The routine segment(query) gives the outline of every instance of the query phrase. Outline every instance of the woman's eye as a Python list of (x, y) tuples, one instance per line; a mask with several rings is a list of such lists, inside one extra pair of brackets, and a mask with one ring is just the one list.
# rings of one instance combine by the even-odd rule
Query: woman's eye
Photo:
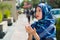
[(38, 11), (41, 12), (41, 10)]
[(40, 10), (39, 11), (40, 13)]
[(40, 9), (39, 12), (41, 11)]

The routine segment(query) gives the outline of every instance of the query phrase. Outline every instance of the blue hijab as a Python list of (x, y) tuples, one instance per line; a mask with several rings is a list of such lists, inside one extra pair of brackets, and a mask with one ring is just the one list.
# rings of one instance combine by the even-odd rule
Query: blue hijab
[(38, 21), (44, 22), (45, 21), (49, 21), (54, 24), (55, 24), (55, 18), (54, 20), (53, 15), (50, 11), (51, 9), (49, 5), (42, 3), (41, 3), (37, 6), (40, 7), (42, 10), (42, 19)]
[(47, 37), (52, 38), (56, 37), (55, 32), (56, 34), (56, 29), (54, 23), (55, 25), (55, 21), (53, 17), (51, 12), (48, 11), (51, 10), (47, 8), (49, 8), (46, 4), (42, 3), (41, 3), (37, 6), (40, 7), (42, 10), (42, 19), (35, 22), (30, 26), (34, 29), (35, 27), (36, 29), (37, 34), (40, 36), (40, 40), (42, 38), (49, 38)]

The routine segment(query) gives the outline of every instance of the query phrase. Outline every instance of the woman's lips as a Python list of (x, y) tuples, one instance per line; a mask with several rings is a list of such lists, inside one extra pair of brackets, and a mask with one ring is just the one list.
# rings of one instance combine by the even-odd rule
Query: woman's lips
[(36, 18), (38, 17), (40, 16), (36, 16)]

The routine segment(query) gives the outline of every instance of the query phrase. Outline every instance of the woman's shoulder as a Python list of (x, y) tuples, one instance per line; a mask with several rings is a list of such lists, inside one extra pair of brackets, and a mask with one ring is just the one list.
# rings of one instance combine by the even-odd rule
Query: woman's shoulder
[(36, 27), (37, 25), (38, 20), (36, 19), (35, 19), (30, 23), (31, 25), (31, 27)]
[(32, 22), (30, 23), (32, 24), (34, 24), (39, 21), (35, 18), (34, 18)]

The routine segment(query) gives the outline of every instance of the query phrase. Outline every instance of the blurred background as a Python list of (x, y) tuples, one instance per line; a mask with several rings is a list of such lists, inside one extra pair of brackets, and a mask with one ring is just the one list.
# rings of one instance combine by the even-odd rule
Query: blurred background
[[(18, 31), (15, 31), (16, 32), (18, 33), (18, 31), (20, 32), (21, 31), (25, 32), (25, 29), (22, 28), (22, 27), (20, 27), (20, 24), (24, 24), (25, 27), (25, 24), (24, 23), (26, 22), (26, 19), (27, 17), (26, 17), (26, 9), (29, 9), (29, 12), (30, 14), (29, 15), (32, 15), (30, 16), (32, 18), (30, 19), (31, 21), (29, 21), (30, 22), (34, 19), (35, 16), (34, 16), (35, 15), (35, 9), (37, 5), (42, 2), (47, 4), (50, 5), (51, 10), (49, 11), (52, 12), (53, 15), (56, 21), (55, 25), (56, 25), (56, 32), (58, 33), (56, 35), (57, 36), (57, 40), (60, 40), (60, 0), (0, 0), (0, 38), (1, 40), (10, 40), (11, 39), (11, 40), (20, 40), (19, 38), (20, 38), (20, 36), (18, 36), (18, 39), (16, 39), (14, 38), (14, 35), (13, 35), (13, 39), (10, 38), (12, 37), (12, 34), (15, 34), (13, 33), (14, 32), (14, 30), (18, 30)], [(27, 4), (26, 7), (24, 6), (24, 2), (28, 3)], [(15, 33), (16, 35), (20, 35), (20, 34), (17, 34)], [(22, 20), (25, 20), (25, 21), (22, 21)], [(14, 26), (16, 26), (15, 28)], [(18, 29), (21, 28), (21, 29)], [(22, 37), (21, 40), (22, 40)], [(19, 26), (17, 27), (17, 26)], [(16, 28), (18, 28), (16, 29)], [(33, 13), (33, 14), (32, 14)], [(29, 18), (28, 18), (29, 19)], [(18, 22), (18, 23), (17, 23)], [(20, 23), (19, 22), (20, 22)], [(13, 30), (13, 31), (12, 30)], [(16, 36), (17, 37), (17, 36)], [(25, 36), (24, 36), (25, 37)]]

